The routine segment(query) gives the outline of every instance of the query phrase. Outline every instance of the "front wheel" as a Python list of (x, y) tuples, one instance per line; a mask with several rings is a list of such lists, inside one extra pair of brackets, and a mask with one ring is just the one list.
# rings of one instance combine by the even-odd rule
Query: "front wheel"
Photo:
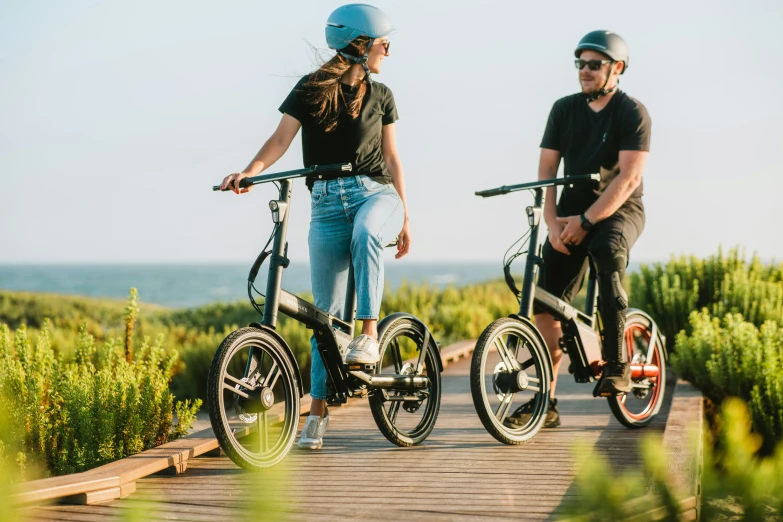
[[(636, 369), (632, 374), (632, 383), (633, 389), (629, 392), (607, 398), (611, 410), (619, 422), (629, 428), (641, 428), (648, 425), (661, 408), (664, 396), (666, 381), (666, 364), (662, 339), (658, 335), (652, 350), (649, 349), (652, 339), (652, 321), (642, 313), (629, 311), (624, 332), (624, 338), (627, 360)], [(639, 368), (644, 369), (640, 373)]]
[(293, 444), (298, 424), (300, 403), (298, 375), (290, 360), (287, 349), (270, 333), (258, 328), (243, 328), (233, 332), (222, 342), (215, 355), (210, 368), (207, 389), (210, 419), (214, 433), (221, 447), (234, 463), (247, 470), (258, 471), (275, 465), (285, 457)]
[[(478, 340), (472, 357), (470, 373), (471, 392), (475, 409), (485, 428), (498, 441), (511, 445), (521, 444), (529, 441), (543, 426), (548, 408), (552, 373), (551, 361), (546, 347), (532, 324), (515, 318), (503, 318), (495, 321), (486, 328)], [(516, 412), (514, 406), (521, 407)]]
[(373, 391), (369, 401), (372, 414), (379, 429), (390, 442), (402, 447), (412, 446), (423, 442), (433, 429), (439, 412), (441, 396), (441, 378), (439, 366), (439, 353), (434, 339), (430, 335), (428, 344), (424, 347), (425, 328), (422, 324), (409, 318), (402, 317), (396, 320), (386, 328), (379, 342), (380, 359), (376, 367), (376, 374), (387, 373), (428, 376), (429, 384), (427, 388), (414, 391), (394, 391), (390, 389), (378, 389)]

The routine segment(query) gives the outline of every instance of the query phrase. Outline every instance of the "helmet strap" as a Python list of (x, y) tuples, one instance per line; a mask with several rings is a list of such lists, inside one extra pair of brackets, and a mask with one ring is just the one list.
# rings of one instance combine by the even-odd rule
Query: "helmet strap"
[(370, 38), (367, 45), (364, 55), (361, 57), (357, 57), (338, 50), (338, 54), (349, 61), (353, 63), (362, 65), (365, 73), (365, 80), (368, 84), (372, 84), (371, 73), (367, 64), (369, 53), (374, 43), (375, 38)]
[[(613, 65), (618, 62), (613, 60), (610, 64), (610, 71), (608, 75), (606, 80), (601, 88), (597, 91), (591, 94), (585, 95), (588, 104), (593, 102), (597, 100), (601, 97), (613, 92), (617, 90), (617, 84), (612, 88), (607, 90), (606, 87), (611, 77), (611, 70)], [(619, 78), (618, 81), (619, 84)]]

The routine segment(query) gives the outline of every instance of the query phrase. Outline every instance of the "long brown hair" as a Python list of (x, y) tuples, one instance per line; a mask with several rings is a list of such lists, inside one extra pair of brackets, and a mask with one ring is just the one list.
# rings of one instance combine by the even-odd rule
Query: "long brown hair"
[[(316, 108), (312, 114), (318, 122), (325, 125), (325, 129), (328, 133), (336, 127), (342, 104), (352, 118), (356, 118), (359, 114), (367, 87), (366, 82), (361, 82), (353, 98), (347, 104), (343, 97), (341, 87), (341, 79), (354, 63), (337, 53), (312, 73), (304, 86), (307, 90), (310, 104)], [(359, 36), (342, 51), (353, 56), (363, 57), (370, 39), (364, 36)]]

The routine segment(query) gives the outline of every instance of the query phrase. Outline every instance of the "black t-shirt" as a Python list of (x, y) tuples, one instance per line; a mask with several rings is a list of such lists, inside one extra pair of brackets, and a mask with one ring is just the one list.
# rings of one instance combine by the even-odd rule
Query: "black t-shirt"
[[(320, 123), (313, 114), (316, 109), (310, 101), (306, 85), (309, 75), (302, 78), (293, 89), (278, 110), (295, 118), (302, 124), (302, 146), (304, 166), (352, 163), (353, 173), (367, 175), (382, 183), (391, 183), (392, 180), (382, 155), (382, 126), (393, 123), (399, 118), (391, 90), (382, 83), (374, 82), (366, 89), (360, 112), (355, 119), (348, 114), (346, 104), (350, 104), (358, 88), (340, 83), (343, 93), (340, 102), (337, 125), (327, 133), (325, 123)], [(307, 187), (312, 188), (313, 180), (307, 178)]]
[[(540, 148), (558, 150), (563, 158), (565, 176), (588, 174), (601, 172), (601, 182), (586, 182), (564, 187), (558, 206), (558, 215), (562, 216), (582, 214), (599, 198), (594, 190), (602, 191), (619, 173), (619, 151), (649, 151), (651, 131), (651, 121), (646, 109), (641, 103), (619, 90), (601, 111), (596, 113), (589, 106), (584, 95), (580, 93), (565, 97), (556, 101), (550, 113)], [(643, 191), (641, 183), (623, 206), (638, 206)]]

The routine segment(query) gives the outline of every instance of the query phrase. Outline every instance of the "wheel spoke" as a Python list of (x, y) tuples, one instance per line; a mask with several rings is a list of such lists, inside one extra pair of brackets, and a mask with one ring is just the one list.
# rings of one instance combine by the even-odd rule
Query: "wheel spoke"
[(519, 369), (519, 364), (515, 357), (512, 357), (504, 340), (501, 334), (495, 338), (495, 345), (499, 355), (503, 361), (509, 371)]
[(229, 385), (224, 382), (223, 385), (223, 389), (226, 390), (230, 391), (239, 396), (246, 399), (250, 399), (248, 395), (237, 388)]
[(540, 392), (540, 388), (536, 386), (529, 386), (524, 390), (534, 391), (532, 392), (538, 393)]
[(531, 356), (531, 358), (521, 364), (520, 367), (521, 370), (526, 370), (530, 367), (536, 362), (534, 360)]
[(230, 381), (235, 384), (243, 387), (247, 389), (252, 390), (256, 387), (254, 386), (253, 386), (248, 383), (238, 379), (227, 373), (225, 373), (223, 377), (225, 379)]
[(528, 382), (539, 384), (540, 383), (540, 379), (535, 377), (528, 377)]
[(415, 367), (415, 371), (417, 374), (421, 373), (423, 366), (424, 359), (427, 348), (424, 344), (422, 339), (422, 344), (419, 350), (419, 355), (417, 363)]
[(395, 373), (400, 373), (402, 369), (402, 360), (398, 342), (396, 338), (390, 343), (390, 348), (392, 351), (392, 357), (395, 370)]
[(274, 361), (268, 373), (263, 382), (263, 386), (273, 388), (277, 381), (277, 380), (282, 372), (278, 366)]
[(495, 417), (499, 420), (500, 423), (503, 423), (509, 412), (515, 394), (510, 393), (504, 397), (497, 409), (495, 413)]
[(626, 351), (629, 359), (629, 363), (633, 358), (635, 350), (635, 344), (633, 336), (633, 329), (631, 328), (625, 331), (625, 335)]
[(257, 425), (259, 441), (259, 453), (268, 451), (269, 442), (268, 439), (268, 425), (267, 412), (265, 411), (257, 416)]
[(520, 346), (522, 340), (514, 336), (509, 339), (509, 349), (513, 351), (514, 359), (518, 361)]
[(396, 401), (391, 404), (389, 411), (389, 419), (392, 425), (396, 422), (396, 418), (399, 411), (401, 405), (403, 401)]
[(265, 352), (261, 349), (261, 360), (259, 364), (257, 353), (258, 348), (250, 346), (248, 354), (248, 358), (245, 369), (244, 376), (250, 379), (254, 372), (258, 369), (262, 367), (263, 363), (263, 359)]

